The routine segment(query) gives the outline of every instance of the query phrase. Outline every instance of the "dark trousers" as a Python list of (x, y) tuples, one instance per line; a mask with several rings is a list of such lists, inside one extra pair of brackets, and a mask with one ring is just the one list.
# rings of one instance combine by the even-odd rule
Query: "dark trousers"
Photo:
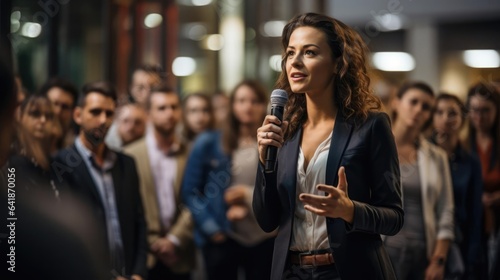
[(315, 267), (300, 267), (299, 265), (295, 265), (288, 263), (283, 273), (282, 280), (340, 280), (340, 277), (336, 268), (335, 264), (328, 265)]
[(163, 264), (161, 261), (157, 261), (156, 265), (148, 271), (148, 280), (191, 280), (190, 273), (182, 274), (176, 274), (171, 271), (170, 268)]
[(274, 242), (274, 238), (266, 240), (252, 247), (246, 247), (238, 243), (232, 239), (228, 238), (225, 242), (219, 244), (209, 243), (202, 249), (208, 280), (238, 280), (238, 267), (243, 268), (246, 280), (265, 280), (270, 279), (270, 275)]

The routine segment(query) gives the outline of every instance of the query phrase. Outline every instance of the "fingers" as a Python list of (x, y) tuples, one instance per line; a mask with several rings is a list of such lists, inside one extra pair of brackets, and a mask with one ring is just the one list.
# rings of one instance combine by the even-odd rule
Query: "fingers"
[(262, 126), (273, 123), (274, 124), (278, 126), (280, 126), (282, 122), (280, 121), (278, 117), (271, 115), (266, 115), (266, 116), (263, 122)]
[(259, 148), (259, 158), (262, 163), (265, 158), (267, 146), (273, 146), (281, 148), (284, 141), (283, 135), (284, 136), (283, 130), (280, 126), (282, 124), (276, 116), (267, 115), (264, 121), (262, 126), (257, 130), (257, 137)]
[(325, 216), (327, 213), (327, 211), (323, 209), (319, 208), (309, 205), (305, 205), (304, 208), (305, 209), (316, 214), (321, 216)]
[(346, 195), (348, 191), (347, 190), (348, 185), (345, 170), (345, 169), (343, 166), (339, 168), (338, 175), (339, 180), (338, 187), (340, 189), (346, 193)]

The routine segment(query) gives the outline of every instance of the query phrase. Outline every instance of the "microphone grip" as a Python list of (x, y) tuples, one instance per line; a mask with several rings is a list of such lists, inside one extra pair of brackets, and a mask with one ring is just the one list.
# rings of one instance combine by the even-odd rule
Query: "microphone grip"
[[(276, 168), (276, 165), (278, 148), (274, 146), (268, 146), (267, 148), (265, 162), (265, 173), (270, 173), (275, 172)], [(280, 121), (283, 121), (284, 107), (282, 106), (273, 106), (271, 109), (271, 115), (277, 116)]]

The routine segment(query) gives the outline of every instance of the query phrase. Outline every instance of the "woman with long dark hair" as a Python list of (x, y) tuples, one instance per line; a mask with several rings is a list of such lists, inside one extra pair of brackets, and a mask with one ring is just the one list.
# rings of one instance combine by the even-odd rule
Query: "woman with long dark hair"
[(209, 280), (237, 279), (238, 267), (242, 267), (247, 280), (269, 279), (274, 235), (265, 233), (260, 229), (250, 208), (255, 181), (255, 173), (258, 160), (256, 131), (265, 116), (267, 101), (266, 91), (256, 82), (249, 79), (238, 84), (230, 95), (230, 103), (229, 114), (222, 129), (218, 131), (209, 131), (198, 136), (194, 143), (186, 166), (182, 189), (183, 199), (192, 214), (195, 225), (195, 241), (202, 251)]
[(396, 142), (401, 171), (404, 201), (405, 223), (402, 229), (397, 235), (385, 238), (385, 243), (399, 279), (443, 279), (450, 244), (454, 239), (454, 212), (453, 193), (448, 161), (446, 154), (442, 149), (431, 143), (423, 137), (422, 132), (432, 123), (432, 112), (435, 100), (434, 93), (430, 86), (422, 82), (409, 82), (401, 86), (397, 93), (393, 121), (393, 131)]
[(500, 94), (497, 88), (492, 84), (482, 82), (475, 85), (470, 88), (467, 96), (467, 106), (469, 110), (469, 132), (466, 144), (470, 151), (478, 156), (482, 167), (483, 189), (484, 221), (484, 234), (488, 244), (484, 246), (489, 249), (488, 256), (488, 268), (490, 272), (490, 279), (497, 279), (500, 275), (500, 242), (497, 241), (500, 239)]
[[(388, 116), (379, 112), (381, 102), (372, 93), (366, 67), (366, 45), (354, 30), (338, 20), (320, 14), (306, 13), (294, 17), (283, 29), (282, 42), (284, 50), (281, 75), (276, 85), (288, 93), (284, 122), (279, 121), (277, 117), (268, 115), (257, 132), (259, 145), (259, 167), (254, 195), (253, 208), (260, 226), (267, 232), (279, 229), (275, 244), (271, 279), (396, 279), (391, 263), (382, 243), (380, 234), (393, 235), (399, 231), (403, 223), (403, 216), (398, 159)], [(279, 148), (276, 172), (264, 172), (263, 165), (268, 145)]]

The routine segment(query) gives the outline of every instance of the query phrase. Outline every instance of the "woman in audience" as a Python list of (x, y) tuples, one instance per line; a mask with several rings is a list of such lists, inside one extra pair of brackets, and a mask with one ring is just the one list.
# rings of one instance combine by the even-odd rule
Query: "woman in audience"
[(399, 279), (443, 279), (448, 249), (454, 238), (454, 209), (451, 179), (446, 153), (440, 148), (430, 143), (422, 137), (421, 132), (430, 124), (434, 98), (433, 90), (426, 84), (421, 82), (411, 82), (402, 86), (399, 90), (395, 101), (393, 131), (398, 151), (402, 181), (405, 217), (405, 222), (401, 231), (395, 236), (386, 237), (385, 244)]
[(51, 178), (50, 169), (50, 148), (54, 139), (58, 137), (61, 131), (60, 130), (59, 124), (55, 118), (51, 103), (47, 97), (39, 95), (33, 95), (26, 98), (22, 103), (20, 107), (19, 124), (17, 128), (17, 140), (14, 145), (14, 155), (9, 158), (9, 165), (17, 170), (18, 186), (20, 191), (50, 193), (57, 200), (59, 200), (59, 192)]
[(238, 267), (243, 267), (247, 280), (269, 279), (271, 266), (274, 234), (264, 233), (257, 224), (251, 208), (253, 190), (258, 159), (256, 131), (263, 121), (266, 112), (267, 98), (265, 90), (255, 81), (244, 81), (237, 85), (230, 96), (229, 114), (221, 131), (211, 131), (199, 135), (193, 145), (191, 154), (188, 160), (183, 181), (182, 192), (184, 201), (192, 213), (195, 224), (195, 241), (202, 251), (209, 280), (230, 279), (237, 279)]
[(461, 256), (465, 266), (465, 279), (481, 279), (482, 265), (484, 261), (481, 253), (482, 205), (481, 198), (483, 191), (480, 162), (477, 158), (464, 149), (464, 146), (459, 139), (459, 134), (465, 123), (465, 119), (467, 114), (465, 106), (457, 96), (443, 93), (436, 98), (436, 105), (433, 118), (434, 133), (432, 139), (433, 142), (445, 150), (448, 156), (452, 180), (455, 206), (455, 232), (456, 234), (455, 243), (459, 245)]
[(493, 84), (479, 83), (470, 88), (467, 97), (467, 106), (469, 110), (469, 117), (470, 121), (468, 138), (466, 143), (472, 152), (476, 154), (481, 162), (484, 190), (482, 199), (484, 207), (484, 227), (485, 239), (488, 239), (487, 249), (489, 249), (488, 256), (489, 271), (493, 273), (493, 269), (500, 270), (499, 265), (500, 260), (498, 247), (500, 243), (497, 242), (500, 225), (500, 94)]
[(187, 95), (183, 102), (183, 130), (182, 135), (189, 145), (193, 143), (197, 135), (207, 130), (214, 128), (214, 116), (212, 108), (211, 99), (207, 95), (199, 93), (196, 93)]

